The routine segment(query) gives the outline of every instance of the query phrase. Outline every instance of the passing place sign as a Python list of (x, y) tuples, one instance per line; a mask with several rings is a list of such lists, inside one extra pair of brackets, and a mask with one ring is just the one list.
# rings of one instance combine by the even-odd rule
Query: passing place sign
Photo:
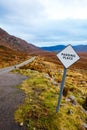
[(80, 58), (73, 48), (72, 47), (71, 45), (68, 45), (65, 49), (58, 53), (57, 56), (62, 63), (65, 67), (66, 68), (70, 67), (70, 66), (80, 59)]

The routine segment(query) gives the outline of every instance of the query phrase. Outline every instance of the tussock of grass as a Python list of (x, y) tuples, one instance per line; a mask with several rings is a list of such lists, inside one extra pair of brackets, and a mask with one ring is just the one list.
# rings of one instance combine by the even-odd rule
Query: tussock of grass
[[(15, 113), (15, 120), (20, 123), (23, 122), (23, 123), (26, 128), (26, 130), (64, 130), (81, 130), (82, 128), (82, 123), (86, 122), (86, 114), (83, 110), (82, 106), (78, 103), (80, 102), (79, 99), (79, 97), (83, 96), (87, 91), (86, 92), (82, 92), (78, 85), (79, 81), (79, 80), (83, 79), (81, 77), (76, 81), (75, 82), (73, 81), (77, 79), (74, 76), (74, 74), (75, 72), (68, 71), (65, 86), (68, 86), (69, 90), (67, 97), (62, 97), (62, 99), (60, 109), (58, 113), (56, 113), (56, 108), (59, 91), (59, 86), (55, 86), (51, 81), (50, 78), (45, 77), (45, 74), (34, 70), (28, 70), (30, 69), (25, 70), (20, 69), (16, 71), (18, 72), (18, 71), (22, 74), (29, 76), (29, 79), (25, 80), (20, 87), (20, 88), (24, 90), (26, 94), (26, 97), (24, 105), (20, 106), (18, 110)], [(77, 105), (75, 106), (70, 102), (66, 102), (65, 99), (70, 95), (74, 95), (76, 98), (77, 102), (78, 101)], [(70, 115), (67, 111), (72, 110), (72, 112)], [(79, 73), (75, 75), (77, 76), (78, 79), (78, 77)], [(81, 75), (83, 78), (82, 74)], [(71, 91), (72, 90), (74, 91)], [(74, 94), (75, 92), (75, 95)]]

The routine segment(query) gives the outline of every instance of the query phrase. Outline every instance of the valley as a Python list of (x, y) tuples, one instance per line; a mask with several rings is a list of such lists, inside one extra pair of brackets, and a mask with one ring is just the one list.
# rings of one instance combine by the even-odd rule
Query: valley
[[(8, 98), (5, 98), (5, 104), (3, 101), (3, 108), (1, 108), (1, 110), (5, 110), (5, 108), (9, 108), (9, 112), (6, 119), (5, 121), (6, 114), (1, 115), (5, 123), (9, 115), (11, 120), (12, 119), (13, 126), (9, 123), (9, 118), (7, 122), (9, 125), (9, 130), (13, 127), (21, 130), (76, 130), (86, 130), (87, 128), (87, 52), (77, 52), (80, 57), (80, 60), (71, 66), (67, 71), (67, 73), (64, 87), (62, 99), (59, 112), (57, 114), (56, 111), (56, 107), (60, 89), (61, 82), (62, 80), (63, 70), (64, 68), (62, 64), (58, 59), (55, 52), (49, 52), (41, 49), (19, 38), (10, 35), (2, 29), (0, 27), (0, 68), (11, 67), (9, 66), (14, 66), (32, 58), (32, 57), (36, 57), (32, 61), (26, 64), (22, 64), (22, 66), (18, 66), (9, 73), (9, 72), (0, 75), (1, 81), (5, 79), (8, 84), (4, 85), (0, 84), (0, 92), (1, 92), (6, 89), (5, 97), (9, 96), (8, 92), (9, 93), (11, 94), (11, 100), (8, 100)], [(20, 100), (16, 107), (13, 103), (11, 107), (11, 101), (14, 102), (16, 101), (13, 101), (22, 98), (23, 102)], [(14, 122), (12, 116), (13, 114), (14, 116), (15, 123)], [(18, 83), (18, 78), (20, 80), (21, 78), (21, 82), (19, 82)], [(16, 99), (16, 95), (14, 99), (14, 97), (17, 93), (18, 94)], [(17, 123), (17, 127), (13, 124)], [(15, 110), (13, 112), (13, 108), (14, 106)], [(8, 90), (12, 90), (12, 94), (10, 91)], [(23, 98), (21, 95), (24, 94)], [(9, 89), (10, 85), (12, 87)], [(13, 78), (10, 76), (13, 75)], [(17, 84), (13, 84), (16, 83), (17, 80)], [(11, 111), (11, 115), (9, 114)], [(3, 92), (2, 95), (3, 97)]]

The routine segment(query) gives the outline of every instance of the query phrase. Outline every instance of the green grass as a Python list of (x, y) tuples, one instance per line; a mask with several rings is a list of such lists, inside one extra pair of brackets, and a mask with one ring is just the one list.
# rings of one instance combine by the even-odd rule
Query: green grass
[[(58, 113), (56, 113), (56, 107), (58, 98), (59, 90), (59, 86), (55, 86), (50, 80), (44, 76), (45, 74), (34, 70), (30, 70), (18, 69), (20, 70), (16, 70), (16, 71), (28, 76), (29, 78), (22, 83), (19, 87), (23, 90), (25, 91), (26, 95), (25, 101), (23, 105), (19, 107), (19, 108), (15, 113), (15, 120), (20, 123), (23, 122), (23, 124), (26, 128), (26, 130), (64, 130), (81, 130), (81, 124), (87, 121), (86, 114), (83, 110), (80, 102), (79, 97), (83, 94), (79, 88), (76, 88), (76, 84), (71, 85), (71, 80), (65, 83), (67, 85), (68, 83), (69, 91), (67, 98), (69, 95), (73, 95), (76, 96), (76, 100), (79, 101), (76, 106), (73, 106), (71, 102), (67, 102), (65, 101), (65, 97), (62, 97), (62, 99), (60, 109)], [(70, 110), (72, 110), (72, 114), (68, 114), (69, 109)], [(71, 74), (66, 77), (69, 78), (68, 76), (71, 76), (72, 78)], [(74, 91), (71, 91), (71, 87), (72, 89)], [(75, 92), (75, 95), (74, 94)]]

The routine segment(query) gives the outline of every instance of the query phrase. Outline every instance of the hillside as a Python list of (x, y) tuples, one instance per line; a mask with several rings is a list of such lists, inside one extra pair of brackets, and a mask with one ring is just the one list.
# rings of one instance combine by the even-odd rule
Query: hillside
[(26, 41), (11, 35), (7, 33), (7, 32), (0, 28), (0, 45), (2, 45), (11, 49), (14, 50), (26, 53), (30, 53), (34, 52), (39, 51), (39, 48), (31, 44), (26, 42)]
[[(42, 59), (47, 62), (54, 63), (60, 67), (58, 68), (63, 68), (63, 65), (62, 64), (58, 59), (55, 53), (47, 53), (43, 54), (42, 52), (42, 54), (37, 56), (39, 67), (42, 66), (42, 60), (38, 60), (41, 59)], [(83, 69), (87, 70), (87, 53), (78, 53), (79, 57), (80, 55), (80, 60), (79, 60), (70, 67), (72, 69), (82, 69), (83, 71)], [(32, 63), (32, 69), (36, 67), (35, 64)], [(45, 68), (44, 64), (43, 67)], [(36, 65), (37, 65), (37, 64), (36, 63)]]
[[(56, 53), (42, 50), (39, 48), (31, 44), (30, 44), (23, 40), (14, 36), (8, 34), (7, 32), (0, 28), (0, 58), (1, 56), (0, 63), (1, 61), (0, 67), (6, 67), (4, 66), (15, 65), (13, 64), (18, 63), (24, 61), (24, 60), (29, 58), (29, 56), (39, 56), (44, 58), (44, 60), (55, 63), (62, 66), (62, 65), (59, 61), (56, 55)], [(80, 60), (73, 65), (72, 67), (78, 68), (87, 69), (87, 53), (85, 52), (79, 52)], [(62, 45), (60, 45), (58, 46), (49, 48), (51, 49), (51, 51), (55, 48), (56, 52), (63, 49), (66, 46)], [(79, 47), (82, 48), (82, 46)], [(86, 50), (86, 45), (85, 48)]]
[(46, 52), (39, 49), (39, 48), (31, 44), (26, 42), (26, 41), (11, 35), (7, 33), (7, 32), (0, 28), (0, 68), (1, 68), (13, 65), (23, 61), (29, 58), (29, 56), (42, 55), (47, 55), (44, 53)]
[[(74, 64), (73, 64), (70, 68), (74, 69), (72, 68), (81, 69), (86, 69), (87, 71), (87, 52), (78, 52), (77, 50), (78, 55), (80, 56), (80, 60), (79, 60)], [(60, 62), (56, 56), (56, 53), (54, 53), (49, 57), (48, 55), (45, 56), (45, 60), (48, 61), (50, 61), (59, 65), (62, 67), (63, 67), (62, 63)], [(58, 54), (59, 50), (58, 53), (57, 51), (57, 49), (61, 50), (65, 48), (65, 46), (61, 45), (58, 46), (57, 45), (55, 50), (56, 50), (55, 52), (57, 52)], [(54, 47), (53, 49), (51, 46), (51, 52), (53, 52)], [(86, 50), (86, 45), (84, 46), (85, 48)], [(81, 47), (81, 46), (80, 45), (80, 47)], [(48, 46), (48, 48), (49, 48), (49, 47)], [(74, 49), (75, 49), (75, 48), (74, 47)], [(51, 54), (51, 53), (50, 52), (50, 54)], [(54, 55), (53, 56), (53, 54), (54, 54)]]
[(0, 45), (0, 68), (1, 68), (14, 65), (19, 63), (29, 58), (30, 57), (26, 54), (21, 52), (15, 51), (11, 49), (4, 46)]
[(29, 56), (37, 56), (48, 57), (48, 59), (54, 61), (54, 57), (56, 57), (55, 53), (44, 51), (37, 47), (31, 44), (26, 42), (26, 41), (11, 35), (7, 33), (7, 32), (0, 28), (0, 52), (1, 56), (0, 54), (1, 59), (0, 60), (1, 62), (0, 67), (6, 67), (4, 66), (14, 65), (16, 63), (22, 62), (23, 60), (28, 59)]

